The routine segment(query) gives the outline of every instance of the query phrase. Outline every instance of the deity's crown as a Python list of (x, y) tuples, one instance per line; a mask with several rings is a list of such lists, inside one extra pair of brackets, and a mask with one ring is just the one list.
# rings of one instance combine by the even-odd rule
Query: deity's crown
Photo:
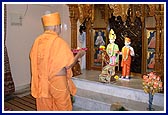
[(109, 33), (109, 39), (116, 39), (116, 35), (113, 30), (112, 28)]

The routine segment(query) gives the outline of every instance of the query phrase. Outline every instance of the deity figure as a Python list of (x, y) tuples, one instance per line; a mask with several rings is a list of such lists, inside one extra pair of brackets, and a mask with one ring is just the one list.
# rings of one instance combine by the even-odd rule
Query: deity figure
[(105, 45), (105, 40), (104, 42), (103, 37), (101, 31), (99, 31), (98, 34), (97, 38), (95, 42), (95, 45), (99, 46), (97, 47)]
[(122, 70), (122, 74), (121, 78), (124, 79), (128, 79), (129, 81), (130, 77), (130, 73), (131, 61), (131, 56), (134, 56), (135, 55), (134, 50), (130, 45), (131, 43), (131, 39), (127, 37), (125, 39), (125, 45), (122, 49), (122, 53), (121, 51), (122, 55), (122, 59), (121, 64)]
[(146, 66), (150, 69), (153, 69), (155, 64), (155, 54), (152, 54), (152, 56), (150, 56), (148, 65)]
[(150, 32), (150, 35), (148, 39), (148, 48), (152, 48), (150, 49), (155, 48), (156, 38), (156, 32), (154, 31), (155, 32)]
[(109, 64), (109, 65), (113, 65), (112, 66), (117, 64), (119, 60), (119, 54), (118, 56), (119, 50), (118, 45), (114, 43), (116, 38), (116, 34), (114, 33), (113, 29), (111, 29), (109, 35), (109, 42), (110, 42), (107, 46), (106, 51), (110, 59)]
[(94, 45), (95, 43), (96, 49), (95, 47), (96, 51), (95, 56), (96, 62), (99, 62), (97, 63), (101, 62), (101, 51), (99, 49), (100, 46), (104, 46), (105, 44), (105, 42), (103, 38), (103, 33), (100, 31), (98, 31), (98, 37), (97, 35)]

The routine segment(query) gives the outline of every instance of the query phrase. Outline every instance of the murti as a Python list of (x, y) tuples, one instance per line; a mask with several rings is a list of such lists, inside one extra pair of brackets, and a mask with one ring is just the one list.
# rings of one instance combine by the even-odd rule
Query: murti
[(114, 81), (117, 79), (119, 79), (114, 77), (115, 75), (115, 70), (116, 62), (117, 64), (119, 60), (119, 56), (118, 54), (119, 50), (118, 45), (114, 43), (115, 39), (116, 39), (116, 35), (114, 33), (113, 29), (111, 29), (109, 35), (109, 39), (110, 43), (107, 45), (106, 52), (109, 57), (109, 62), (106, 66), (102, 68), (102, 72), (99, 76), (99, 81), (103, 82), (107, 82)]
[(117, 64), (115, 63), (118, 63), (119, 59), (119, 55), (118, 54), (119, 50), (118, 45), (114, 43), (116, 38), (116, 34), (114, 33), (113, 29), (111, 29), (109, 35), (109, 40), (110, 42), (107, 46), (106, 51), (110, 59), (109, 61), (109, 65), (113, 66)]

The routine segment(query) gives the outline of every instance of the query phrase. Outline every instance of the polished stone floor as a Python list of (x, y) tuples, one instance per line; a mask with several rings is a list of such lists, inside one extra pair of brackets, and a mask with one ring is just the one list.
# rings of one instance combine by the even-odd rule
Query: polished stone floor
[[(136, 89), (142, 89), (143, 91), (142, 86), (142, 78), (139, 76), (131, 76), (131, 79), (129, 81), (123, 80), (117, 80), (110, 83), (111, 84), (122, 86)], [(92, 81), (100, 82), (99, 79), (99, 74), (101, 74), (101, 71), (91, 70), (81, 70), (82, 72), (82, 74), (77, 76), (74, 76), (74, 77), (82, 79), (84, 79)], [(122, 76), (121, 75), (119, 72), (118, 74), (116, 73), (118, 76)]]

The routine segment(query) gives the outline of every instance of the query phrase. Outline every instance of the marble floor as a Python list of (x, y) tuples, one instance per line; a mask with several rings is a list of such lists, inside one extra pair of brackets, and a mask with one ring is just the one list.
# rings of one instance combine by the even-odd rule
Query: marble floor
[[(119, 80), (112, 82), (108, 83), (104, 83), (104, 84), (108, 84), (122, 86), (130, 88), (143, 90), (142, 85), (142, 78), (139, 76), (131, 76), (131, 79), (128, 81), (123, 80)], [(101, 71), (91, 70), (83, 70), (81, 71), (82, 73), (83, 74), (76, 76), (73, 77), (86, 80), (97, 82), (101, 82), (99, 80), (99, 74), (101, 74)], [(19, 96), (17, 97), (22, 97), (26, 95), (30, 94), (30, 87), (27, 88), (23, 90), (25, 91), (22, 90), (21, 92), (23, 93), (17, 92), (19, 93), (15, 93), (15, 95)], [(84, 109), (77, 106), (74, 106), (73, 112), (74, 111), (85, 111)], [(119, 76), (121, 76), (121, 74), (119, 73), (115, 73)]]
[[(131, 76), (131, 79), (129, 81), (121, 80), (117, 80), (110, 83), (111, 84), (122, 86), (136, 89), (142, 89), (143, 91), (142, 86), (142, 78), (139, 76)], [(101, 82), (99, 80), (99, 74), (101, 74), (101, 71), (91, 70), (81, 70), (82, 74), (77, 76), (73, 76), (80, 79), (84, 79), (97, 82)], [(121, 74), (119, 73), (115, 73), (119, 76), (121, 76)]]

